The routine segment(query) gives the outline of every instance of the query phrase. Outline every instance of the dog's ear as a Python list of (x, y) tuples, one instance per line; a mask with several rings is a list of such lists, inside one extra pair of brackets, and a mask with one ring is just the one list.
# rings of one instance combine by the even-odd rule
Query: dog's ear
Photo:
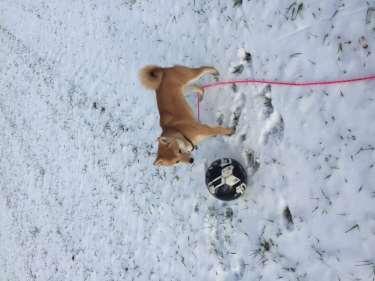
[(161, 137), (158, 138), (158, 141), (163, 144), (167, 145), (171, 143), (171, 139), (170, 138), (161, 136)]

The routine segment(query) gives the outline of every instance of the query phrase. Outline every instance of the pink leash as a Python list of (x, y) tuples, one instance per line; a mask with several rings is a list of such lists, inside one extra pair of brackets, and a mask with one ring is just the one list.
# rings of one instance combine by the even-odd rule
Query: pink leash
[[(240, 84), (265, 84), (283, 86), (298, 87), (315, 86), (338, 85), (338, 84), (353, 83), (364, 81), (375, 80), (375, 75), (371, 75), (362, 77), (357, 78), (340, 80), (327, 81), (299, 82), (278, 81), (268, 80), (247, 79), (245, 80), (233, 80), (217, 82), (201, 86), (205, 90), (211, 88), (223, 86), (227, 85)], [(200, 120), (200, 101), (197, 95), (197, 110), (198, 120)]]

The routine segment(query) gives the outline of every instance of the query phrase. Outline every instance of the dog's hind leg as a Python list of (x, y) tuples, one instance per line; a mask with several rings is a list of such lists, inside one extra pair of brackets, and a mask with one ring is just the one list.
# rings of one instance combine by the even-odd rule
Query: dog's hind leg
[(182, 84), (186, 85), (195, 81), (202, 77), (202, 76), (210, 74), (215, 76), (219, 75), (219, 73), (214, 67), (206, 66), (201, 67), (197, 68), (191, 68), (183, 66), (174, 66), (175, 70), (179, 72), (179, 79), (181, 80)]
[(204, 90), (202, 87), (194, 84), (192, 85), (190, 84), (201, 78), (202, 76), (207, 75), (213, 75), (218, 77), (219, 73), (214, 67), (206, 66), (201, 67), (197, 68), (191, 68), (183, 66), (177, 66), (175, 67), (178, 72), (179, 72), (180, 76), (179, 77), (183, 85), (183, 86), (185, 93), (188, 87), (192, 92), (193, 92), (197, 94), (200, 101), (202, 101), (203, 100)]

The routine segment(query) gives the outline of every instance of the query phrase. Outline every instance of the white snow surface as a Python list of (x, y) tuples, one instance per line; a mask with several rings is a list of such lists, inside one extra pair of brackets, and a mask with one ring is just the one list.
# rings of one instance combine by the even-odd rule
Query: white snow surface
[[(138, 70), (147, 63), (168, 66), (176, 64), (191, 66), (212, 65), (220, 71), (222, 80), (251, 78), (302, 81), (352, 78), (375, 73), (375, 0), (280, 1), (180, 0), (176, 1), (104, 0), (0, 0), (0, 281), (35, 280), (326, 280), (375, 280), (375, 82), (325, 87), (292, 88), (261, 85), (227, 86), (208, 90), (202, 103), (201, 120), (211, 125), (221, 121), (225, 127), (237, 125), (235, 136), (207, 140), (195, 151), (195, 164), (168, 168), (153, 167), (160, 128), (154, 93), (146, 90), (138, 83)], [(242, 163), (249, 172), (249, 185), (244, 195), (236, 201), (222, 202), (209, 195), (205, 185), (205, 169), (210, 162), (221, 157), (233, 157)], [(288, 222), (284, 214), (287, 206), (294, 222)], [(258, 170), (252, 168), (252, 153), (257, 158)], [(244, 62), (245, 51), (251, 53), (251, 62)], [(244, 66), (241, 73), (230, 72), (239, 65)], [(202, 83), (213, 82), (208, 76)], [(189, 99), (194, 109), (194, 99), (192, 95)]]

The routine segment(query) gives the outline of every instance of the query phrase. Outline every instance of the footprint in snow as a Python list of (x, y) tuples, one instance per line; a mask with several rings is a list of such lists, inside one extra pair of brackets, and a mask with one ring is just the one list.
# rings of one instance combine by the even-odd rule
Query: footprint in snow
[(250, 169), (249, 175), (252, 175), (259, 169), (260, 165), (259, 157), (256, 154), (251, 148), (247, 148), (243, 153), (243, 156), (245, 160), (246, 167), (249, 169)]
[(262, 117), (265, 119), (269, 118), (274, 111), (274, 108), (272, 104), (272, 100), (269, 94), (271, 93), (271, 86), (269, 85), (267, 85), (261, 92), (259, 96), (263, 98), (263, 104), (264, 106), (262, 112)]
[(375, 31), (375, 7), (370, 7), (367, 9), (366, 16), (366, 24), (370, 30)]
[(265, 126), (264, 126), (259, 139), (260, 144), (266, 145), (271, 142), (278, 144), (281, 142), (284, 136), (284, 122), (282, 116), (275, 110), (273, 105), (271, 96), (269, 94), (272, 88), (268, 88), (263, 90), (264, 94), (264, 107), (262, 111), (262, 114), (265, 119)]
[(266, 123), (261, 133), (259, 141), (261, 144), (265, 145), (271, 142), (272, 142), (279, 145), (282, 140), (284, 135), (284, 122), (282, 116), (277, 112), (275, 112), (271, 114), (271, 115), (266, 121)]
[(288, 231), (292, 231), (294, 228), (294, 223), (292, 214), (288, 206), (286, 206), (283, 211), (283, 221), (285, 226)]
[(245, 104), (245, 96), (242, 92), (236, 99), (233, 112), (231, 116), (230, 127), (233, 128), (235, 129), (233, 130), (237, 130), (238, 125), (240, 121), (241, 114)]

